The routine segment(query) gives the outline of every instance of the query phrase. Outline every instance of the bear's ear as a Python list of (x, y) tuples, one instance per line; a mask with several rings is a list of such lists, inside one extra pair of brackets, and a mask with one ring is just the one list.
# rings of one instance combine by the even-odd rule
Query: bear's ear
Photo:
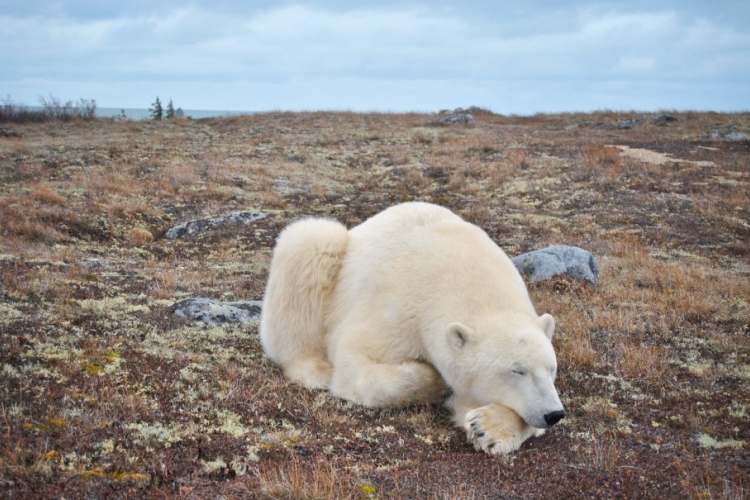
[(465, 325), (456, 322), (449, 325), (446, 334), (449, 345), (454, 348), (459, 349), (464, 347), (467, 343), (471, 341), (473, 334), (473, 330)]
[(553, 317), (549, 314), (544, 313), (539, 319), (539, 323), (545, 334), (551, 342), (553, 337), (555, 328), (555, 321)]

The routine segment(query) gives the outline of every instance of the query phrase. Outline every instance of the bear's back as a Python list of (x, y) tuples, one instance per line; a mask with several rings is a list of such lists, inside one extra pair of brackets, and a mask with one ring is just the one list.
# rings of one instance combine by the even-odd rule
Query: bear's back
[(350, 237), (356, 238), (367, 239), (371, 237), (380, 239), (388, 235), (403, 235), (407, 234), (416, 228), (447, 220), (462, 221), (462, 219), (447, 208), (423, 202), (408, 202), (393, 206), (381, 212), (350, 230)]
[(339, 275), (335, 301), (338, 314), (358, 313), (381, 311), (395, 321), (402, 321), (405, 316), (414, 317), (420, 315), (420, 311), (443, 309), (447, 312), (455, 310), (467, 315), (502, 304), (513, 308), (531, 306), (524, 283), (511, 261), (497, 245), (479, 228), (466, 222), (446, 208), (421, 202), (412, 202), (391, 207), (349, 231), (350, 237), (347, 255)]

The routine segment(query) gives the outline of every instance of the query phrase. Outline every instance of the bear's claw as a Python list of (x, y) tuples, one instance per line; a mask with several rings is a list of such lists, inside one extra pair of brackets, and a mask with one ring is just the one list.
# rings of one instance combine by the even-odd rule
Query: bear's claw
[(509, 409), (495, 405), (484, 407), (472, 410), (466, 414), (464, 427), (467, 433), (467, 438), (474, 446), (477, 451), (481, 450), (490, 454), (506, 454), (518, 449), (525, 440), (534, 435), (535, 429), (531, 428)]

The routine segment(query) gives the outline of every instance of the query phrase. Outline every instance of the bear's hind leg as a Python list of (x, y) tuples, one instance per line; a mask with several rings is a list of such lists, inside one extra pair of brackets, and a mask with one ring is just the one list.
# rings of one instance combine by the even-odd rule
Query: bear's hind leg
[(356, 359), (350, 358), (343, 362), (334, 362), (334, 372), (331, 384), (331, 391), (334, 395), (371, 407), (403, 406), (413, 404), (439, 401), (447, 393), (447, 387), (439, 374), (431, 364), (417, 361), (410, 361), (399, 364), (390, 364), (378, 363), (368, 358), (356, 356)]
[(345, 227), (338, 222), (322, 219), (303, 219), (288, 226), (280, 235), (274, 251), (265, 294), (259, 333), (261, 342), (266, 356), (281, 366), (286, 377), (310, 389), (324, 389), (329, 387), (332, 369), (327, 359), (325, 341), (325, 316), (330, 295), (336, 284), (338, 272), (345, 256), (348, 243), (348, 233)]
[(326, 359), (314, 357), (288, 360), (283, 363), (282, 367), (285, 376), (292, 381), (300, 384), (309, 389), (327, 389), (330, 384), (332, 373), (332, 366)]

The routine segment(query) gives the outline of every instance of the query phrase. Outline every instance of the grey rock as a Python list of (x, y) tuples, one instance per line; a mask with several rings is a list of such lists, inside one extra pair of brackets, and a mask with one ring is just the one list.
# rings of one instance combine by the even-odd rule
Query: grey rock
[(665, 114), (661, 114), (658, 116), (654, 117), (653, 122), (659, 124), (664, 124), (677, 121), (677, 118), (672, 115), (664, 113)]
[(21, 137), (20, 133), (13, 129), (4, 127), (0, 127), (0, 136), (7, 137)]
[(445, 126), (457, 124), (463, 124), (469, 126), (475, 126), (476, 124), (474, 117), (469, 113), (454, 113), (439, 119), (433, 122), (436, 125)]
[(750, 136), (746, 134), (735, 132), (729, 132), (723, 137), (726, 139), (732, 141), (739, 141), (750, 140)]
[(83, 265), (88, 269), (96, 269), (104, 267), (106, 267), (102, 260), (97, 258), (85, 258), (84, 261)]
[(560, 274), (566, 274), (576, 279), (586, 281), (593, 285), (599, 285), (599, 269), (597, 260), (591, 253), (578, 247), (566, 246), (560, 246), (537, 250), (515, 257), (511, 259), (520, 273), (526, 275), (534, 282), (546, 280)]
[(177, 239), (196, 232), (231, 224), (250, 224), (251, 222), (265, 218), (267, 214), (260, 212), (235, 212), (212, 218), (202, 219), (183, 223), (173, 227), (168, 230), (165, 235), (167, 239)]
[(630, 118), (626, 119), (620, 120), (618, 122), (618, 127), (621, 129), (631, 129), (635, 126), (640, 124), (644, 121), (643, 120), (638, 118)]
[(714, 139), (725, 139), (731, 141), (736, 141), (749, 140), (750, 136), (746, 134), (735, 132), (731, 130), (713, 130), (709, 132), (709, 136)]
[(215, 326), (230, 323), (249, 323), (259, 320), (262, 306), (262, 301), (253, 301), (219, 302), (204, 298), (195, 298), (181, 301), (175, 304), (171, 307), (171, 311), (176, 315), (184, 319), (197, 320), (201, 320), (210, 325)]

